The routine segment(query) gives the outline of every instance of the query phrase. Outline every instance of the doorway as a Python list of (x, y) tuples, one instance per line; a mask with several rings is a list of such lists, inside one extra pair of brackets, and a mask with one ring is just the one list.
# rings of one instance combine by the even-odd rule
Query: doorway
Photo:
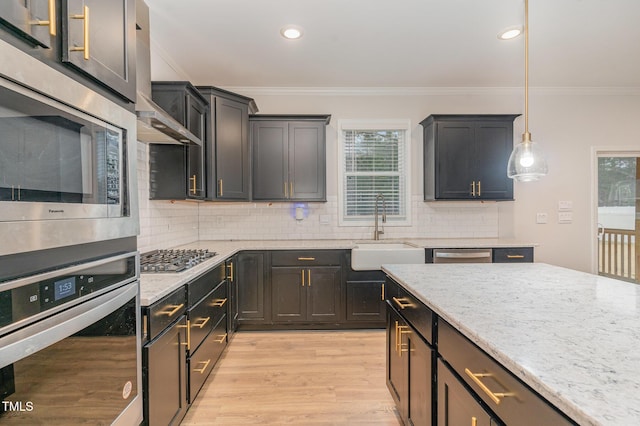
[(597, 253), (597, 274), (630, 282), (639, 282), (638, 272), (640, 264), (640, 152), (634, 151), (596, 151), (596, 191)]

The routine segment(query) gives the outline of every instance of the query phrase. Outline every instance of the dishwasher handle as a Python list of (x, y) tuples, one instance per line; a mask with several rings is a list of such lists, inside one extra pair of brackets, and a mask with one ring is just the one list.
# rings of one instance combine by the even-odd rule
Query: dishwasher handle
[(474, 249), (447, 249), (439, 250), (437, 249), (433, 251), (434, 263), (492, 263), (492, 249), (487, 249), (478, 250)]

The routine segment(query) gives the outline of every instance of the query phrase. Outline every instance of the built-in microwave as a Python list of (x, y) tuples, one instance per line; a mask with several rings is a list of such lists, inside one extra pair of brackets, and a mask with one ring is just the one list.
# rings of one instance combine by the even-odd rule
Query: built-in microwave
[(8, 44), (0, 40), (0, 239), (6, 243), (0, 245), (0, 256), (11, 254), (134, 236), (138, 233), (136, 174), (136, 117), (134, 113)]

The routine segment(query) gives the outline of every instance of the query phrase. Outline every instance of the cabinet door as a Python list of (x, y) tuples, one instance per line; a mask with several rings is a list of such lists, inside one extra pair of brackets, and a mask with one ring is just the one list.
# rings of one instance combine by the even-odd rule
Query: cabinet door
[(307, 320), (307, 290), (306, 292), (307, 269), (296, 267), (272, 267), (271, 272), (272, 298), (272, 314), (274, 322), (299, 322)]
[(267, 310), (267, 296), (265, 274), (265, 253), (250, 253), (242, 253), (237, 256), (236, 269), (236, 283), (238, 298), (238, 322), (263, 322), (271, 318)]
[(47, 48), (52, 47), (58, 33), (58, 25), (56, 5), (55, 0), (11, 0), (0, 2), (0, 22), (5, 23), (18, 34), (29, 42)]
[(432, 395), (433, 383), (432, 364), (433, 350), (413, 331), (405, 336), (409, 350), (406, 354), (408, 359), (408, 402), (407, 413), (408, 423), (412, 425), (428, 425), (432, 424)]
[[(187, 175), (188, 185), (187, 198), (203, 199), (205, 195), (204, 155), (202, 146), (192, 145), (188, 147)], [(187, 127), (194, 135), (203, 140), (205, 133), (205, 117), (208, 110), (207, 106), (199, 102), (191, 96), (187, 96), (186, 103), (187, 118), (186, 116)]]
[(304, 268), (302, 273), (306, 275), (307, 309), (307, 319), (312, 322), (335, 322), (340, 320), (340, 292), (341, 274), (342, 268), (338, 266), (330, 267), (318, 267)]
[(401, 331), (405, 331), (409, 328), (406, 323), (394, 309), (387, 305), (387, 348), (386, 359), (387, 363), (386, 374), (386, 378), (387, 386), (395, 402), (401, 418), (406, 420), (408, 408), (408, 366), (406, 360), (408, 358), (401, 356), (406, 352), (407, 348), (402, 346), (402, 336)]
[(436, 148), (436, 166), (435, 170), (436, 178), (436, 198), (453, 199), (471, 199), (471, 183), (474, 179), (472, 175), (473, 169), (474, 122), (461, 121), (459, 122), (445, 122), (437, 123), (436, 136), (437, 143)]
[(143, 347), (142, 353), (143, 359), (144, 405), (144, 416), (148, 425), (159, 425), (178, 424), (186, 413), (187, 405), (186, 355), (185, 346), (187, 341), (186, 336), (186, 320), (184, 316), (156, 339)]
[(179, 145), (149, 144), (149, 198), (153, 200), (180, 200), (185, 198), (187, 189), (187, 183), (185, 179), (186, 171), (186, 147)]
[(62, 61), (84, 72), (129, 100), (135, 101), (136, 78), (135, 73), (135, 0), (62, 0), (62, 9)]
[(451, 426), (466, 425), (489, 426), (500, 424), (484, 409), (451, 372), (441, 359), (438, 359), (437, 367), (438, 389), (437, 405), (438, 403), (437, 418), (438, 426)]
[(290, 189), (289, 198), (293, 200), (322, 201), (326, 200), (325, 191), (325, 171), (326, 167), (325, 152), (325, 124), (317, 122), (290, 122), (289, 127), (289, 144), (288, 148)]
[(478, 199), (509, 200), (513, 198), (513, 180), (506, 177), (506, 166), (513, 146), (512, 133), (512, 123), (496, 121), (497, 122), (478, 122), (475, 127), (475, 152), (474, 156), (477, 162), (473, 178), (477, 183)]
[(385, 306), (383, 291), (384, 281), (346, 281), (346, 287), (347, 321), (385, 322)]
[(213, 134), (215, 134), (215, 164), (216, 186), (215, 193), (217, 199), (248, 200), (250, 195), (250, 174), (248, 125), (248, 108), (247, 104), (219, 97), (215, 97), (215, 121)]
[(288, 136), (288, 123), (284, 121), (265, 121), (261, 122), (252, 122), (253, 173), (253, 200), (278, 200), (287, 199), (293, 186), (288, 177)]

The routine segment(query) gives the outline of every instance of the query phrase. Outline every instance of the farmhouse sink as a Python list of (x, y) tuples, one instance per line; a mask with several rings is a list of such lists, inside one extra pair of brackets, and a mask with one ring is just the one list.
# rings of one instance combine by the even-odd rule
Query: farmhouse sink
[(411, 244), (398, 242), (369, 242), (365, 243), (357, 243), (351, 252), (351, 267), (355, 270), (380, 270), (382, 264), (417, 264), (425, 262), (425, 249)]

